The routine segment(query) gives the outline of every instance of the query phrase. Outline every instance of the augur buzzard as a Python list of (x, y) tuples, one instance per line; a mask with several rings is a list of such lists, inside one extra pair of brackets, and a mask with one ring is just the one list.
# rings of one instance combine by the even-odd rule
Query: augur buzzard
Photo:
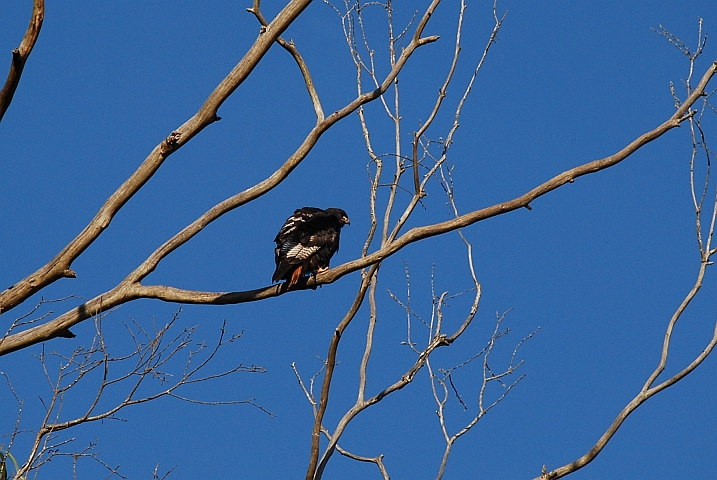
[(314, 275), (328, 269), (330, 259), (339, 250), (340, 232), (343, 225), (350, 223), (345, 211), (337, 208), (329, 208), (325, 210), (312, 207), (305, 207), (297, 210), (286, 221), (275, 238), (276, 245), (275, 252), (276, 269), (272, 278), (273, 282), (287, 280), (287, 289), (297, 283), (301, 276), (308, 273)]

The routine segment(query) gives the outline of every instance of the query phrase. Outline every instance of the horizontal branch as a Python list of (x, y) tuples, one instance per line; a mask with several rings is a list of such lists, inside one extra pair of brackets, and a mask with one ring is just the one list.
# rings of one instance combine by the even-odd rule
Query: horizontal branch
[[(567, 170), (514, 199), (462, 215), (450, 220), (431, 225), (413, 228), (397, 239), (371, 254), (346, 263), (328, 271), (306, 279), (291, 288), (292, 290), (313, 289), (320, 285), (329, 284), (348, 274), (379, 262), (412, 243), (468, 226), (486, 219), (529, 206), (532, 201), (582, 176), (598, 172), (618, 164), (648, 143), (658, 138), (693, 115), (689, 109), (703, 94), (708, 83), (717, 71), (717, 61), (706, 72), (697, 88), (675, 113), (666, 121), (656, 128), (640, 136), (618, 152), (610, 156)], [(212, 292), (194, 291), (156, 285), (151, 287), (141, 286), (144, 298), (153, 298), (170, 302), (198, 304), (230, 304), (261, 300), (278, 295), (285, 292), (275, 285), (244, 292)]]
[[(156, 251), (118, 286), (45, 324), (11, 335), (0, 341), (0, 356), (55, 337), (72, 326), (110, 308), (140, 298), (150, 298), (179, 303), (224, 305), (256, 301), (280, 295), (286, 292), (284, 285), (274, 285), (243, 292), (212, 292), (194, 291), (165, 286), (145, 286), (138, 283), (154, 269), (161, 259), (187, 241), (212, 221), (224, 213), (258, 196), (262, 190), (272, 188), (297, 165), (304, 148), (310, 148), (314, 144), (306, 144), (310, 137), (318, 136), (332, 124), (369, 101), (378, 97), (393, 81), (390, 74), (378, 90), (360, 96), (344, 108), (335, 112), (318, 124), (296, 153), (272, 176), (248, 190), (219, 204), (167, 242)], [(584, 175), (595, 173), (618, 164), (640, 148), (677, 126), (692, 115), (690, 108), (698, 98), (702, 96), (708, 83), (717, 71), (717, 61), (709, 68), (694, 91), (669, 119), (656, 128), (640, 136), (614, 155), (567, 170), (514, 199), (462, 215), (450, 220), (431, 225), (414, 228), (370, 255), (351, 261), (313, 277), (304, 279), (291, 290), (312, 289), (324, 284), (329, 284), (348, 274), (379, 262), (391, 256), (409, 244), (434, 236), (446, 233), (510, 211), (529, 206), (532, 201)], [(405, 50), (396, 66), (408, 59)]]
[[(342, 265), (332, 270), (319, 275), (315, 279), (309, 279), (297, 288), (314, 288), (318, 285), (332, 283), (347, 274), (376, 263), (392, 255), (410, 243), (468, 226), (491, 217), (529, 206), (532, 201), (568, 183), (572, 183), (576, 178), (603, 170), (619, 163), (643, 146), (661, 136), (691, 116), (689, 109), (703, 93), (707, 84), (717, 70), (716, 61), (705, 74), (699, 85), (672, 117), (653, 130), (643, 134), (614, 155), (582, 165), (566, 171), (541, 184), (524, 194), (512, 200), (474, 211), (447, 221), (431, 225), (411, 229), (407, 233), (373, 253)], [(159, 287), (153, 291), (159, 297), (171, 294), (175, 298), (183, 297), (187, 303), (212, 303), (216, 301), (225, 302), (230, 298), (237, 299), (236, 303), (267, 298), (276, 287), (267, 287), (249, 292), (238, 292), (234, 294), (214, 294), (203, 292), (192, 292), (175, 289), (163, 291)], [(258, 297), (253, 300), (250, 296), (255, 294)]]
[[(408, 47), (402, 54), (393, 70), (377, 90), (361, 95), (344, 108), (333, 113), (322, 122), (317, 124), (300, 148), (281, 168), (265, 181), (219, 204), (187, 227), (157, 250), (118, 286), (45, 324), (8, 336), (0, 341), (0, 356), (60, 335), (72, 326), (110, 308), (140, 298), (153, 298), (170, 302), (200, 304), (234, 304), (260, 300), (280, 295), (285, 292), (280, 284), (243, 292), (211, 292), (193, 291), (163, 286), (143, 286), (139, 282), (155, 269), (160, 260), (191, 238), (222, 214), (247, 202), (279, 183), (302, 158), (301, 152), (314, 146), (308, 139), (319, 137), (329, 126), (371, 100), (377, 98), (387, 89), (410, 55)], [(409, 244), (434, 236), (446, 233), (510, 211), (529, 206), (532, 201), (584, 175), (592, 174), (616, 165), (643, 146), (659, 137), (693, 115), (689, 109), (704, 93), (707, 85), (717, 71), (716, 61), (708, 69), (693, 92), (669, 119), (656, 128), (640, 136), (614, 155), (567, 170), (514, 199), (465, 214), (444, 222), (415, 228), (371, 254), (346, 263), (312, 278), (305, 279), (291, 290), (300, 290), (332, 283), (350, 273), (375, 264), (391, 256)], [(434, 37), (425, 37), (410, 45), (415, 47), (435, 40)]]

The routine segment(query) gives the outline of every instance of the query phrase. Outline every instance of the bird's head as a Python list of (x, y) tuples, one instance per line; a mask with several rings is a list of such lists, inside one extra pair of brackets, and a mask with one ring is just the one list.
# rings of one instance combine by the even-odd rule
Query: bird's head
[(350, 225), (350, 221), (345, 211), (339, 208), (330, 208), (325, 211), (329, 213), (337, 218), (342, 226), (345, 225)]

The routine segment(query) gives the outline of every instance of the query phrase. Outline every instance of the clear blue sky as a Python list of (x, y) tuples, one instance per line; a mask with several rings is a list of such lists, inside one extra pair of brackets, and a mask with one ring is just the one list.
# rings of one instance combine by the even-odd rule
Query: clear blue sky
[[(497, 370), (523, 336), (541, 328), (518, 352), (526, 378), (454, 448), (445, 478), (528, 479), (578, 458), (591, 447), (656, 366), (667, 322), (694, 282), (699, 263), (689, 182), (690, 131), (674, 129), (615, 168), (583, 178), (534, 202), (532, 211), (520, 210), (467, 228), (484, 294), (476, 320), (459, 342), (436, 355), (434, 367), (452, 367), (482, 348), (499, 312), (510, 310), (503, 324), (511, 329), (494, 354)], [(259, 29), (244, 2), (48, 2), (45, 23), (13, 102), (0, 127), (0, 280), (4, 289), (46, 263), (84, 227), (111, 194), (160, 141), (192, 115), (251, 45)], [(717, 11), (712, 1), (532, 2), (501, 0), (497, 11), (509, 13), (465, 108), (448, 161), (455, 169), (457, 203), (462, 213), (513, 198), (565, 169), (612, 154), (674, 112), (670, 81), (683, 99), (688, 60), (652, 29), (662, 25), (694, 48), (699, 16), (710, 39), (694, 73), (698, 79), (717, 55)], [(221, 307), (182, 307), (180, 327), (199, 325), (197, 339), (216, 339), (222, 320), (243, 336), (216, 360), (212, 373), (239, 363), (266, 366), (265, 375), (244, 374), (184, 391), (189, 396), (207, 401), (252, 398), (275, 417), (247, 405), (208, 407), (167, 399), (121, 411), (123, 420), (86, 425), (73, 432), (78, 450), (96, 439), (103, 460), (134, 480), (177, 466), (169, 478), (303, 478), (308, 460), (312, 412), (290, 368), (293, 361), (306, 380), (320, 367), (334, 329), (352, 301), (360, 275), (355, 273), (323, 288), (250, 304)], [(296, 64), (285, 51), (275, 45), (251, 76), (218, 111), (222, 118), (175, 154), (117, 216), (107, 231), (72, 265), (79, 278), (59, 281), (41, 294), (46, 299), (75, 295), (88, 299), (114, 286), (155, 248), (210, 207), (271, 174), (291, 154), (315, 122)], [(273, 236), (293, 209), (306, 205), (344, 208), (351, 218), (333, 265), (359, 257), (369, 225), (367, 156), (355, 114), (331, 129), (296, 171), (270, 194), (221, 218), (164, 261), (147, 281), (198, 290), (239, 291), (267, 286), (273, 270)], [(571, 478), (708, 478), (714, 474), (717, 445), (717, 361), (714, 354), (688, 378), (654, 398), (632, 415), (598, 458)], [(462, 245), (456, 233), (407, 247), (384, 264), (379, 285), (379, 323), (368, 388), (374, 394), (400, 377), (416, 358), (404, 345), (407, 319), (385, 290), (405, 299), (404, 260), (410, 269), (413, 307), (421, 316), (430, 317), (432, 265), (437, 290), (455, 293), (471, 288)], [(412, 384), (354, 420), (340, 444), (365, 457), (382, 454), (392, 479), (434, 478), (444, 447), (425, 370)], [(355, 75), (335, 12), (316, 0), (287, 32), (306, 59), (327, 113), (344, 105), (355, 95)], [(428, 114), (444, 77), (452, 48), (458, 2), (446, 1), (431, 20), (425, 34), (441, 34), (441, 40), (416, 52), (400, 79), (405, 153), (411, 133)], [(74, 328), (76, 340), (59, 339), (1, 358), (0, 364), (25, 402), (22, 428), (34, 429), (48, 390), (36, 355), (43, 349), (65, 353), (91, 342), (95, 327), (88, 321)], [(709, 270), (703, 291), (678, 324), (666, 374), (678, 372), (704, 348), (715, 326), (715, 273)], [(326, 424), (330, 429), (355, 399), (359, 363), (369, 314), (364, 308), (343, 337)], [(464, 25), (462, 61), (446, 101), (455, 105), (492, 29), (491, 1), (469, 1)], [(179, 306), (138, 300), (109, 314), (104, 325), (118, 354), (130, 347), (122, 322), (165, 324)], [(32, 2), (5, 2), (0, 9), (0, 44), (2, 75), (26, 28)], [(455, 431), (473, 415), (480, 372), (477, 363), (454, 377), (469, 411), (450, 399), (449, 423)], [(376, 467), (334, 456), (324, 478), (379, 478)], [(450, 214), (436, 183), (410, 226), (446, 220)], [(392, 151), (392, 132), (377, 103), (368, 108), (377, 125), (372, 133), (380, 154)], [(0, 387), (0, 433), (11, 433), (17, 408), (3, 383)], [(66, 401), (66, 417), (82, 411), (94, 387), (90, 380)], [(444, 320), (455, 328), (468, 311), (468, 297), (453, 300)], [(57, 459), (38, 478), (71, 478), (70, 459)], [(78, 479), (103, 478), (105, 471), (89, 459), (78, 463)], [(378, 53), (383, 55), (381, 9), (369, 14)], [(27, 312), (39, 297), (2, 316), (2, 325)], [(396, 24), (405, 25), (413, 8), (397, 2)], [(24, 434), (12, 450), (22, 460), (31, 437)], [(59, 314), (80, 302), (72, 298), (50, 308)], [(267, 19), (278, 11), (282, 1), (263, 4)], [(380, 72), (386, 72), (385, 55), (378, 58)]]

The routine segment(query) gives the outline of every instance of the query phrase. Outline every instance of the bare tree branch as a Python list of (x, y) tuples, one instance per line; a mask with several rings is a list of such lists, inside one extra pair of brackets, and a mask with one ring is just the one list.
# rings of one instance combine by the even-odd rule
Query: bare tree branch
[[(363, 410), (379, 402), (388, 395), (402, 389), (412, 381), (417, 373), (421, 369), (432, 352), (439, 347), (450, 345), (448, 338), (444, 333), (435, 337), (424, 351), (420, 355), (412, 367), (397, 381), (369, 399), (358, 402), (344, 415), (337, 425), (335, 430), (318, 467), (315, 478), (321, 478), (324, 469), (336, 446), (339, 438), (350, 421)], [(471, 316), (464, 321), (461, 327), (472, 320)]]
[[(278, 36), (277, 43), (289, 52), (295, 60), (303, 76), (305, 84), (313, 105), (318, 122), (323, 121), (325, 117), (321, 103), (307, 65), (292, 40), (288, 42), (281, 37)], [(260, 0), (254, 0), (253, 7), (247, 9), (247, 11), (255, 15), (257, 19), (265, 29), (268, 27), (268, 23), (260, 11)]]
[[(156, 268), (160, 261), (176, 249), (188, 241), (210, 223), (228, 212), (257, 198), (272, 189), (287, 177), (306, 156), (326, 130), (361, 106), (378, 98), (386, 91), (416, 49), (437, 40), (436, 36), (422, 37), (416, 32), (412, 41), (402, 52), (394, 67), (388, 74), (379, 89), (360, 95), (347, 105), (316, 124), (302, 144), (280, 169), (268, 178), (252, 187), (216, 205), (161, 246), (119, 284), (109, 291), (96, 297), (48, 323), (11, 336), (0, 342), (0, 355), (58, 336), (60, 333), (67, 332), (70, 327), (107, 309), (140, 298), (152, 298), (148, 295), (147, 288), (139, 283)], [(262, 296), (275, 296), (286, 290), (280, 286), (257, 290), (247, 295), (240, 293), (240, 297), (253, 301)], [(154, 290), (160, 294), (170, 292), (183, 294), (185, 290), (160, 288)], [(0, 295), (0, 305), (6, 293), (14, 295), (18, 290), (16, 285)], [(41, 287), (36, 288), (26, 279), (19, 283), (34, 292)], [(234, 296), (228, 303), (239, 303)], [(57, 264), (54, 260), (51, 264)]]
[(355, 460), (362, 462), (375, 463), (379, 469), (383, 479), (386, 480), (391, 480), (388, 472), (383, 463), (384, 456), (380, 455), (376, 457), (366, 457), (354, 454), (345, 450), (337, 445), (336, 450), (342, 455)]
[[(522, 361), (516, 363), (516, 355), (521, 345), (535, 334), (534, 332), (523, 338), (514, 349), (509, 363), (501, 373), (494, 373), (489, 365), (488, 359), (498, 339), (503, 336), (508, 334), (509, 330), (500, 330), (501, 324), (507, 312), (497, 317), (494, 330), (486, 346), (483, 350), (466, 361), (448, 370), (444, 370), (442, 376), (436, 375), (429, 360), (425, 363), (429, 374), (434, 400), (438, 407), (437, 413), (441, 429), (446, 444), (436, 478), (440, 479), (443, 477), (450, 453), (456, 441), (470, 430), (492, 409), (505, 399), (512, 389), (525, 378), (525, 374), (521, 375), (511, 383), (507, 384), (502, 381), (503, 378), (513, 375), (522, 364)], [(452, 379), (452, 373), (456, 370), (465, 366), (482, 355), (482, 365), (483, 375), (477, 401), (478, 407), (477, 412), (469, 422), (454, 434), (449, 434), (445, 421), (446, 416), (445, 409), (449, 396), (449, 392), (446, 384), (447, 380), (455, 391)], [(485, 400), (487, 386), (493, 382), (498, 382), (502, 388), (500, 395), (487, 405)], [(456, 395), (463, 406), (467, 408), (458, 395), (456, 391)], [(438, 391), (437, 384), (442, 389), (442, 396)]]
[(578, 459), (570, 463), (549, 472), (544, 472), (537, 480), (551, 480), (560, 478), (575, 472), (589, 463), (597, 457), (627, 418), (632, 413), (648, 399), (654, 395), (678, 382), (697, 368), (712, 351), (717, 343), (717, 325), (716, 323), (712, 338), (700, 354), (688, 365), (681, 371), (658, 385), (652, 386), (658, 375), (663, 371), (667, 356), (671, 334), (675, 324), (687, 304), (692, 300), (702, 284), (706, 264), (702, 263), (696, 283), (678, 310), (668, 324), (663, 351), (659, 364), (639, 393), (628, 403), (618, 415), (610, 426), (590, 450)]
[[(281, 168), (263, 182), (218, 204), (159, 248), (119, 285), (51, 321), (0, 340), (0, 355), (61, 335), (70, 327), (106, 309), (140, 298), (151, 298), (180, 303), (213, 304), (233, 304), (264, 299), (284, 293), (281, 285), (240, 292), (208, 292), (184, 290), (168, 286), (146, 286), (138, 283), (154, 270), (161, 260), (223, 214), (258, 197), (275, 186), (291, 172), (305, 156), (324, 131), (337, 121), (385, 92), (412, 53), (419, 46), (435, 41), (438, 37), (422, 37), (417, 30), (409, 46), (404, 49), (395, 66), (378, 89), (360, 96), (316, 125), (302, 145)], [(541, 184), (517, 198), (465, 214), (455, 219), (412, 229), (400, 237), (387, 243), (376, 251), (301, 282), (291, 290), (300, 290), (334, 282), (348, 273), (373, 265), (394, 254), (406, 245), (530, 205), (533, 200), (578, 178), (616, 165), (643, 146), (690, 118), (696, 113), (689, 108), (704, 94), (707, 85), (717, 70), (716, 61), (707, 70), (699, 83), (671, 117), (656, 128), (640, 136), (614, 155), (584, 164), (566, 171)], [(23, 281), (0, 294), (0, 302), (6, 310), (55, 279), (60, 265), (69, 265), (66, 260), (75, 258), (97, 236), (88, 232), (98, 226), (99, 219), (112, 219), (104, 211), (112, 205), (115, 212), (128, 198), (126, 188), (121, 187), (85, 231), (48, 265)], [(225, 98), (216, 92), (231, 93), (258, 60), (252, 53), (255, 47), (250, 52), (209, 98), (198, 114), (186, 124), (196, 125), (200, 118), (208, 119), (207, 111), (215, 111)], [(294, 1), (273, 21), (279, 26), (284, 26), (299, 13)], [(160, 159), (153, 153), (143, 165), (125, 184), (139, 186), (134, 180), (138, 175), (146, 181), (149, 177), (140, 173), (146, 171), (150, 159)], [(417, 27), (422, 29), (438, 2), (432, 3)], [(182, 145), (189, 137), (185, 134), (177, 144)], [(279, 27), (273, 27), (266, 31), (275, 31), (277, 38), (281, 32), (276, 32)], [(264, 37), (260, 36), (256, 43), (261, 43)]]
[[(698, 91), (703, 99), (703, 106), (700, 112), (692, 111), (688, 119), (690, 127), (692, 146), (692, 154), (690, 160), (690, 183), (695, 214), (696, 235), (700, 252), (700, 265), (695, 283), (677, 308), (667, 324), (659, 362), (638, 393), (622, 410), (609, 427), (587, 453), (576, 460), (549, 472), (544, 465), (540, 480), (557, 479), (575, 472), (589, 463), (597, 457), (622, 425), (629, 415), (642, 405), (651, 397), (678, 382), (695, 370), (712, 351), (717, 343), (717, 323), (712, 337), (699, 355), (678, 373), (656, 385), (654, 384), (666, 368), (672, 337), (676, 324), (702, 287), (707, 267), (712, 264), (711, 257), (717, 250), (711, 248), (711, 243), (715, 230), (717, 215), (717, 187), (715, 193), (709, 226), (705, 227), (702, 222), (702, 217), (704, 202), (710, 186), (710, 151), (707, 145), (701, 123), (702, 116), (707, 107), (710, 94), (703, 92), (706, 84), (704, 76), (697, 88), (693, 89), (690, 82), (694, 69), (695, 61), (703, 51), (706, 39), (702, 32), (702, 19), (699, 23), (697, 48), (693, 53), (681, 40), (661, 26), (661, 34), (687, 57), (690, 63), (689, 74), (684, 84), (689, 99)], [(699, 196), (696, 191), (695, 170), (695, 162), (700, 148), (704, 153), (707, 166), (702, 190)], [(713, 72), (717, 61), (710, 67)], [(707, 236), (702, 232), (707, 227)], [(701, 135), (698, 141), (696, 131)], [(678, 112), (684, 107), (683, 103)], [(678, 98), (675, 105), (679, 105)]]
[[(56, 334), (109, 308), (140, 298), (151, 298), (177, 303), (225, 305), (256, 301), (277, 296), (286, 292), (280, 284), (242, 292), (215, 292), (195, 291), (160, 285), (148, 286), (136, 283), (154, 269), (159, 260), (190, 238), (227, 209), (236, 208), (233, 204), (238, 203), (243, 195), (239, 194), (218, 205), (190, 225), (159, 249), (118, 286), (45, 324), (10, 336), (0, 342), (0, 356), (52, 338)], [(706, 86), (717, 71), (717, 61), (710, 66), (693, 92), (672, 116), (656, 128), (640, 136), (615, 154), (567, 170), (514, 199), (477, 210), (447, 221), (411, 229), (403, 235), (373, 253), (346, 263), (314, 277), (307, 277), (292, 287), (292, 291), (314, 288), (319, 285), (329, 284), (350, 273), (375, 264), (391, 256), (404, 247), (415, 242), (471, 225), (483, 220), (529, 206), (532, 201), (582, 176), (595, 173), (618, 164), (644, 146), (691, 117), (695, 112), (688, 110), (704, 93)], [(332, 120), (336, 112), (325, 120)]]
[[(361, 306), (370, 284), (373, 293), (375, 293), (375, 283), (381, 262), (370, 264), (368, 271), (363, 272), (362, 280), (353, 304), (334, 332), (327, 356), (326, 368), (313, 429), (310, 461), (306, 476), (307, 480), (321, 478), (323, 470), (334, 449), (340, 435), (339, 428), (334, 432), (327, 449), (319, 463), (320, 443), (320, 434), (324, 415), (328, 404), (329, 394), (339, 341), (345, 329), (353, 319)], [(382, 247), (389, 241), (387, 235), (391, 212), (395, 198), (396, 188), (403, 170), (400, 159), (400, 116), (398, 112), (398, 67), (405, 62), (403, 59), (407, 51), (412, 51), (426, 39), (437, 40), (437, 36), (422, 38), (424, 28), (441, 0), (433, 0), (420, 19), (409, 44), (397, 59), (395, 55), (391, 4), (389, 0), (384, 7), (387, 13), (389, 36), (389, 63), (392, 71), (397, 73), (390, 79), (393, 84), (395, 112), (388, 114), (393, 120), (395, 129), (396, 171), (384, 214), (384, 222), (381, 240)], [(362, 87), (360, 68), (364, 64), (358, 52), (354, 47), (355, 43), (354, 30), (351, 30), (350, 37), (346, 36), (350, 50), (359, 71), (357, 78), (357, 87), (361, 96)], [(364, 370), (371, 350), (371, 337), (372, 327), (369, 327), (369, 337), (362, 363)], [(364, 117), (360, 115), (362, 126), (369, 151), (371, 151)], [(371, 228), (363, 251), (368, 249), (374, 236), (375, 227)], [(370, 77), (377, 83), (372, 53), (370, 53), (371, 62)], [(393, 241), (402, 223), (400, 220), (389, 240)], [(368, 41), (362, 25), (362, 39), (369, 52)], [(356, 7), (358, 22), (362, 24), (361, 7)], [(380, 174), (378, 170), (373, 185), (379, 185)], [(386, 92), (390, 84), (386, 80), (381, 85)], [(376, 219), (375, 205), (371, 207), (374, 224)], [(363, 389), (360, 389), (360, 399), (358, 403), (363, 403)], [(346, 4), (348, 18), (353, 9)], [(382, 97), (384, 106), (388, 112), (388, 107)], [(374, 189), (373, 201), (376, 198)]]
[(33, 0), (33, 9), (28, 27), (19, 47), (12, 51), (12, 59), (7, 79), (0, 93), (0, 123), (9, 106), (19, 83), (26, 62), (39, 36), (44, 18), (45, 9), (44, 0)]
[[(190, 398), (177, 388), (223, 377), (240, 371), (259, 371), (242, 365), (217, 374), (201, 375), (221, 347), (239, 336), (226, 337), (224, 327), (214, 349), (203, 344), (193, 351), (191, 337), (195, 329), (186, 329), (170, 339), (167, 333), (171, 324), (153, 331), (137, 323), (127, 327), (136, 350), (122, 356), (110, 356), (100, 328), (103, 315), (120, 305), (145, 297), (175, 303), (218, 305), (246, 303), (287, 294), (286, 283), (240, 292), (189, 291), (171, 285), (142, 284), (168, 255), (189, 241), (213, 221), (271, 191), (299, 166), (327, 130), (355, 111), (358, 116), (370, 162), (368, 166), (371, 225), (360, 256), (329, 271), (308, 278), (304, 277), (292, 290), (314, 289), (358, 270), (363, 275), (352, 305), (335, 328), (322, 368), (305, 384), (293, 362), (292, 368), (315, 417), (306, 480), (320, 479), (332, 455), (337, 451), (351, 460), (374, 463), (384, 479), (389, 478), (382, 456), (366, 457), (347, 451), (338, 444), (341, 437), (358, 414), (408, 385), (425, 365), (438, 409), (438, 418), (446, 445), (438, 471), (438, 478), (443, 476), (452, 445), (503, 399), (523, 377), (511, 377), (522, 363), (516, 360), (518, 348), (533, 334), (526, 337), (515, 348), (506, 368), (494, 369), (488, 361), (497, 340), (509, 331), (500, 327), (503, 317), (499, 316), (485, 348), (452, 368), (434, 370), (431, 354), (440, 347), (452, 345), (474, 321), (482, 293), (473, 264), (473, 246), (465, 239), (463, 227), (531, 205), (532, 201), (579, 178), (617, 165), (644, 146), (684, 122), (689, 122), (693, 153), (689, 164), (701, 268), (690, 291), (667, 323), (660, 360), (635, 398), (626, 405), (597, 443), (581, 458), (548, 473), (545, 468), (541, 479), (565, 477), (595, 459), (629, 415), (650, 397), (678, 382), (697, 368), (717, 345), (717, 324), (712, 337), (701, 353), (678, 373), (662, 381), (676, 323), (697, 295), (717, 247), (711, 244), (717, 222), (717, 190), (710, 219), (702, 217), (710, 186), (711, 153), (701, 121), (703, 114), (711, 109), (707, 86), (717, 71), (717, 61), (707, 69), (696, 87), (691, 86), (696, 59), (704, 51), (706, 36), (700, 19), (697, 48), (693, 51), (663, 27), (658, 32), (690, 59), (689, 74), (684, 82), (687, 94), (683, 102), (671, 86), (676, 112), (659, 126), (645, 133), (611, 156), (574, 166), (513, 199), (461, 215), (454, 200), (451, 168), (447, 167), (447, 153), (459, 125), (461, 110), (505, 18), (499, 18), (495, 2), (492, 4), (495, 24), (475, 70), (457, 104), (446, 136), (434, 141), (429, 136), (458, 66), (465, 3), (461, 1), (452, 60), (426, 119), (412, 135), (410, 156), (402, 153), (399, 75), (416, 49), (439, 39), (422, 33), (441, 0), (433, 0), (422, 15), (418, 12), (397, 36), (393, 24), (393, 0), (363, 2), (344, 0), (345, 12), (338, 12), (356, 71), (357, 97), (327, 117), (307, 65), (292, 40), (287, 41), (281, 36), (312, 0), (291, 0), (271, 23), (262, 16), (259, 0), (249, 10), (260, 24), (260, 32), (253, 45), (231, 72), (215, 89), (195, 115), (159, 143), (137, 170), (110, 196), (87, 227), (46, 265), (0, 294), (0, 314), (21, 304), (36, 293), (61, 278), (75, 278), (71, 265), (104, 231), (117, 213), (163, 165), (164, 160), (217, 119), (218, 108), (244, 81), (275, 41), (292, 55), (298, 65), (317, 120), (291, 156), (272, 175), (217, 204), (169, 238), (113, 288), (54, 318), (52, 311), (32, 318), (38, 307), (12, 322), (0, 339), (0, 356), (56, 337), (71, 337), (70, 327), (95, 317), (97, 334), (89, 348), (77, 348), (67, 356), (55, 352), (38, 356), (52, 394), (26, 463), (17, 471), (18, 478), (61, 455), (72, 455), (74, 469), (79, 458), (93, 458), (114, 475), (121, 476), (117, 469), (101, 461), (92, 450), (94, 443), (76, 453), (65, 453), (60, 448), (75, 440), (59, 433), (93, 420), (114, 419), (120, 409), (164, 396), (202, 405), (247, 403), (273, 415), (250, 399), (218, 401)], [(382, 262), (412, 243), (456, 230), (465, 245), (475, 294), (465, 317), (450, 336), (445, 331), (444, 306), (449, 298), (448, 292), (437, 293), (431, 275), (432, 301), (431, 318), (424, 320), (411, 308), (411, 288), (406, 264), (407, 292), (405, 302), (388, 292), (407, 311), (407, 343), (416, 355), (413, 365), (378, 392), (366, 393), (379, 312), (376, 293)], [(357, 402), (343, 414), (332, 432), (324, 425), (341, 338), (369, 296), (365, 348), (358, 369)], [(445, 407), (452, 391), (466, 410), (469, 402), (463, 401), (453, 373), (476, 360), (482, 360), (482, 382), (477, 396), (477, 413), (452, 435), (446, 425)], [(35, 0), (35, 11), (20, 48), (14, 52), (11, 71), (0, 97), (0, 120), (13, 96), (21, 70), (36, 40), (45, 8), (42, 0)], [(427, 184), (435, 178), (445, 190), (453, 219), (412, 228), (402, 234), (417, 206), (426, 204)], [(372, 30), (364, 24), (362, 9), (375, 6), (385, 9), (388, 27), (388, 72), (383, 78), (376, 73), (379, 69), (368, 33)], [(374, 145), (364, 107), (377, 99), (394, 127), (393, 150), (383, 154)], [(95, 396), (84, 399), (88, 403), (83, 415), (67, 419), (63, 409), (74, 386), (89, 378), (101, 377)], [(108, 388), (122, 383), (130, 384), (125, 396), (110, 407), (99, 411), (100, 400)], [(420, 348), (411, 336), (411, 323), (416, 318), (426, 325), (428, 337)], [(187, 351), (188, 359), (180, 376), (174, 377), (167, 371), (170, 360)], [(707, 160), (704, 188), (699, 189), (695, 165), (699, 151)], [(156, 379), (163, 387), (148, 395), (139, 388), (150, 379)], [(117, 376), (109, 366), (130, 364), (129, 370)], [(487, 385), (499, 385), (503, 391), (494, 396), (486, 395)], [(313, 385), (323, 372), (322, 385), (317, 399)], [(51, 359), (59, 364), (58, 374), (47, 366)], [(389, 192), (381, 196), (383, 211), (378, 208), (379, 188)], [(320, 441), (322, 433), (329, 441), (322, 453)], [(20, 415), (10, 440), (19, 432)], [(17, 77), (8, 95), (14, 68)], [(14, 397), (23, 406), (6, 376)], [(702, 110), (693, 108), (701, 98)], [(0, 464), (8, 457), (0, 451)], [(17, 70), (15, 52), (21, 61)]]
[[(225, 325), (221, 328), (218, 340), (211, 347), (203, 342), (197, 344), (194, 340), (195, 327), (186, 328), (172, 337), (168, 335), (178, 317), (178, 312), (167, 324), (150, 333), (136, 323), (137, 332), (128, 327), (128, 332), (134, 341), (135, 349), (126, 355), (114, 356), (109, 353), (102, 330), (102, 317), (96, 317), (96, 335), (90, 348), (78, 347), (68, 357), (57, 353), (46, 354), (42, 352), (39, 359), (51, 391), (45, 414), (36, 433), (26, 461), (16, 474), (17, 479), (39, 468), (55, 456), (68, 455), (75, 459), (90, 456), (118, 475), (116, 469), (111, 468), (86, 449), (78, 453), (61, 452), (60, 447), (72, 442), (73, 438), (56, 441), (59, 433), (83, 424), (107, 419), (112, 420), (120, 410), (130, 406), (149, 402), (164, 396), (200, 405), (226, 405), (249, 404), (272, 416), (273, 414), (257, 404), (253, 399), (208, 401), (192, 398), (177, 392), (190, 385), (226, 377), (239, 372), (262, 373), (264, 367), (238, 365), (222, 372), (205, 375), (201, 374), (222, 348), (238, 339), (241, 335), (227, 335)], [(102, 372), (94, 398), (86, 398), (87, 404), (84, 414), (67, 420), (62, 420), (64, 403), (70, 400), (69, 392), (94, 371)], [(115, 404), (98, 411), (100, 402), (109, 387), (116, 385), (125, 385), (126, 393)], [(165, 370), (172, 367), (182, 353), (186, 354), (183, 371), (180, 375), (172, 375)], [(159, 382), (160, 387), (153, 392), (137, 393), (151, 381)], [(54, 376), (49, 365), (50, 357), (58, 361), (58, 374)], [(117, 375), (112, 372), (126, 368), (125, 372)]]
[(46, 286), (62, 278), (74, 278), (76, 275), (71, 266), (75, 259), (90, 246), (109, 225), (115, 215), (129, 200), (156, 172), (167, 158), (206, 127), (218, 120), (217, 111), (223, 103), (243, 82), (277, 39), (311, 2), (311, 0), (291, 0), (269, 25), (263, 28), (253, 45), (242, 59), (209, 96), (197, 113), (156, 146), (135, 172), (108, 199), (85, 229), (47, 264), (32, 274), (0, 293), (0, 313), (5, 312), (15, 307)]

